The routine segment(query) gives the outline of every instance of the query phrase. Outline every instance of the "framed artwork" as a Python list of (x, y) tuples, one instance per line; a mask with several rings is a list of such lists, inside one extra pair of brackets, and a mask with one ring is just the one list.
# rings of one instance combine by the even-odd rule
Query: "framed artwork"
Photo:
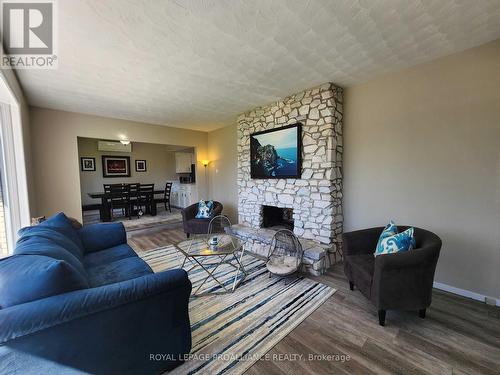
[(145, 172), (147, 171), (146, 164), (146, 160), (136, 160), (135, 163), (135, 168), (136, 172)]
[(115, 156), (103, 155), (102, 157), (103, 177), (130, 177), (130, 156)]
[(81, 164), (81, 171), (96, 171), (95, 158), (91, 157), (82, 157), (80, 158)]
[(250, 152), (251, 178), (256, 179), (301, 178), (302, 147), (301, 134), (301, 123), (294, 124), (282, 127), (259, 132), (250, 135)]

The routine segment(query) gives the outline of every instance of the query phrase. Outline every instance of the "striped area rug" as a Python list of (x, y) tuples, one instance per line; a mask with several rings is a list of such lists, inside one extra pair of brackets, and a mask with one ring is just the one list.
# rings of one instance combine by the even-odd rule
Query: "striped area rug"
[[(189, 310), (192, 332), (192, 347), (190, 359), (174, 370), (171, 374), (241, 374), (282, 339), (336, 291), (332, 288), (304, 277), (286, 280), (275, 277), (270, 278), (265, 266), (265, 262), (250, 255), (244, 255), (243, 264), (249, 274), (234, 293), (208, 295), (200, 297), (190, 297)], [(155, 272), (180, 267), (183, 257), (176, 252), (174, 245), (138, 253), (152, 268)], [(228, 289), (232, 284), (235, 269), (227, 265), (219, 266), (214, 274)], [(195, 291), (207, 274), (199, 268), (188, 273)], [(213, 280), (207, 282), (203, 291), (219, 292), (222, 288)], [(185, 269), (191, 268), (187, 261)]]

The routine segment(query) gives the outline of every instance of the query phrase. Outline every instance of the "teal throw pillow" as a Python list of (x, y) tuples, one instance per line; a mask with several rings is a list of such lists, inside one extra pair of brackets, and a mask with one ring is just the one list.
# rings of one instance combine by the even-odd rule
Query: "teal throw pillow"
[(196, 218), (201, 219), (209, 219), (211, 216), (213, 208), (213, 202), (212, 200), (208, 201), (200, 200), (198, 204), (198, 211), (196, 215)]
[(375, 256), (400, 252), (409, 251), (415, 247), (414, 228), (412, 227), (402, 232), (392, 235), (379, 240), (379, 244), (375, 252)]
[(383, 251), (382, 242), (385, 239), (392, 236), (396, 235), (398, 232), (397, 226), (395, 224), (391, 219), (389, 223), (389, 224), (386, 225), (380, 236), (376, 247), (375, 254), (376, 254)]

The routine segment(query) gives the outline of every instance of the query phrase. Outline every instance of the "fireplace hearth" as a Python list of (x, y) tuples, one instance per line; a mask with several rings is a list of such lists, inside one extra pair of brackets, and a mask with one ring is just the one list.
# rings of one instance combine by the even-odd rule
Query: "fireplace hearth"
[(284, 208), (264, 205), (262, 215), (263, 215), (262, 228), (283, 229), (288, 229), (292, 231), (294, 230), (293, 209), (291, 208)]

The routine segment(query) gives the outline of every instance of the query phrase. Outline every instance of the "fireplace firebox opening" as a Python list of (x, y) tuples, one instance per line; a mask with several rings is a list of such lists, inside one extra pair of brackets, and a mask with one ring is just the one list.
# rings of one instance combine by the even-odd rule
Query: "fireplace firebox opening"
[(284, 229), (288, 229), (293, 231), (294, 227), (293, 212), (293, 208), (282, 208), (273, 206), (269, 206), (263, 205), (263, 221), (262, 226), (263, 228)]

